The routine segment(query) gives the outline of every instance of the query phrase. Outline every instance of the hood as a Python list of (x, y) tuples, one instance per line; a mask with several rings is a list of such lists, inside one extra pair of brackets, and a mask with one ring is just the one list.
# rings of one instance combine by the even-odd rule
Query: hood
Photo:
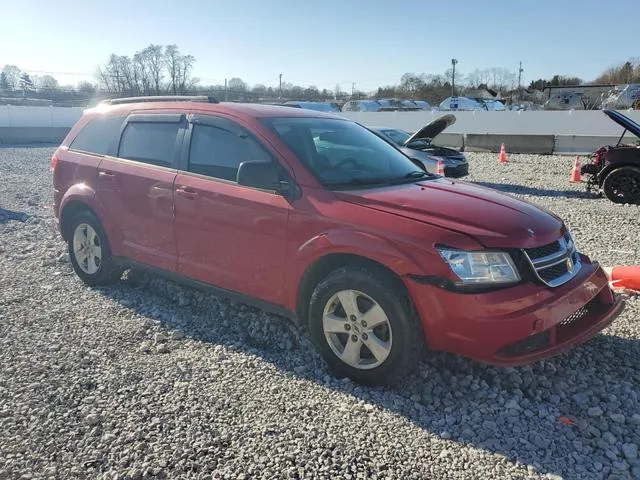
[(635, 122), (617, 111), (605, 109), (603, 111), (608, 117), (628, 131), (640, 138), (640, 126)]
[(415, 133), (408, 139), (405, 141), (404, 146), (406, 146), (410, 143), (418, 140), (429, 141), (434, 138), (456, 122), (456, 117), (452, 114), (447, 114), (442, 116), (423, 127)]
[(412, 157), (416, 157), (420, 159), (426, 158), (436, 161), (440, 159), (446, 163), (447, 161), (452, 160), (456, 163), (460, 161), (466, 162), (466, 157), (463, 152), (457, 150), (435, 145), (428, 145), (415, 148), (403, 147), (400, 148), (405, 154)]
[(561, 236), (564, 226), (562, 220), (555, 215), (530, 203), (488, 188), (461, 181), (452, 181), (445, 178), (377, 189), (357, 190), (333, 192), (343, 201), (382, 211), (468, 235), (488, 248), (528, 248), (541, 246), (553, 242)]

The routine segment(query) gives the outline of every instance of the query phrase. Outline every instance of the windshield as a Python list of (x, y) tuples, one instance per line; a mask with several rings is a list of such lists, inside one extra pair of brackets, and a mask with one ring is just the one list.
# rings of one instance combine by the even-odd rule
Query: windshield
[[(386, 129), (381, 131), (395, 143), (403, 147), (405, 143), (412, 135), (402, 130), (394, 129)], [(416, 149), (423, 148), (429, 145), (427, 141), (416, 139), (411, 142), (405, 146)]]
[(354, 122), (338, 119), (308, 118), (268, 118), (263, 120), (297, 156), (304, 165), (309, 168), (322, 184), (329, 187), (349, 187), (379, 185), (409, 181), (429, 174), (419, 168), (406, 156), (374, 133)]
[(381, 131), (387, 136), (395, 143), (401, 146), (410, 138), (410, 134), (401, 130), (391, 129), (386, 129)]

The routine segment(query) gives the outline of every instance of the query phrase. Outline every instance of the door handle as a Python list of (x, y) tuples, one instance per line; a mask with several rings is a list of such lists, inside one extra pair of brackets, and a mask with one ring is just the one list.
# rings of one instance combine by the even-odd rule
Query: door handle
[(193, 199), (197, 197), (198, 195), (196, 191), (188, 187), (179, 187), (177, 188), (176, 189), (176, 193), (186, 198)]
[(99, 177), (106, 179), (115, 179), (115, 174), (111, 172), (105, 171), (100, 171), (98, 175), (99, 175)]

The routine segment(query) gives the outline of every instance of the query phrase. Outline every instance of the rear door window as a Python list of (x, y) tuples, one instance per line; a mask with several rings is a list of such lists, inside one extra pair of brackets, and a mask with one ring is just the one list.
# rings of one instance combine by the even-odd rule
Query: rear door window
[(117, 142), (121, 127), (125, 117), (121, 116), (110, 116), (108, 117), (99, 117), (92, 120), (84, 126), (75, 138), (71, 143), (69, 149), (89, 153), (97, 155), (104, 155), (113, 154), (117, 146)]
[(171, 167), (175, 156), (178, 135), (182, 127), (180, 123), (174, 122), (150, 121), (134, 121), (128, 123), (122, 135), (118, 157), (126, 159), (133, 160), (153, 165), (167, 167)]

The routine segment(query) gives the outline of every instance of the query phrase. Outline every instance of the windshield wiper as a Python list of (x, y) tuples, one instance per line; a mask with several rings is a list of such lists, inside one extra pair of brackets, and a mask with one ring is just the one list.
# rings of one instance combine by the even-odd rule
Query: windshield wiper
[(430, 176), (435, 176), (434, 175), (428, 172), (424, 171), (412, 171), (405, 175), (403, 178), (411, 179), (414, 178), (421, 178), (427, 176), (432, 177)]
[(388, 182), (388, 179), (368, 179), (354, 178), (350, 180), (343, 182), (328, 183), (327, 185), (332, 187), (355, 186), (376, 185), (380, 184), (384, 184)]
[(388, 185), (392, 185), (405, 182), (410, 180), (428, 177), (431, 178), (436, 178), (436, 175), (423, 171), (413, 171), (401, 177), (388, 179), (380, 179), (370, 178), (372, 179), (353, 178), (349, 181), (332, 183), (327, 184), (327, 186), (334, 187), (367, 186)]

